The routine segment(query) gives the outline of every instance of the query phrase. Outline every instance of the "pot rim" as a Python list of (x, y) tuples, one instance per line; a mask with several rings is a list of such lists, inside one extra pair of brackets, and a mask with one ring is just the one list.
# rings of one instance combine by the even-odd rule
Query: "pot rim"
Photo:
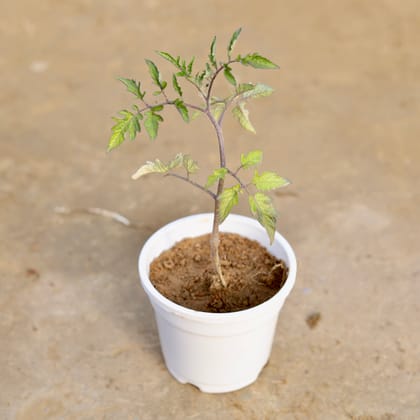
[[(268, 306), (277, 306), (285, 300), (294, 286), (297, 267), (296, 257), (290, 243), (280, 234), (276, 230), (273, 243), (279, 244), (284, 251), (287, 257), (287, 263), (289, 270), (288, 276), (282, 287), (273, 297), (254, 307), (235, 312), (219, 313), (204, 312), (184, 307), (170, 300), (161, 294), (152, 284), (149, 277), (149, 265), (146, 260), (148, 256), (146, 252), (159, 237), (180, 224), (187, 223), (195, 219), (206, 217), (212, 219), (214, 214), (210, 213), (202, 213), (187, 216), (177, 219), (163, 226), (154, 232), (145, 242), (140, 252), (138, 262), (138, 266), (141, 283), (146, 293), (151, 300), (153, 307), (157, 302), (159, 307), (184, 318), (212, 323), (222, 323), (226, 321), (233, 321), (249, 317), (252, 318), (260, 313), (265, 312)], [(247, 225), (260, 231), (265, 229), (254, 219), (249, 217), (236, 214), (229, 214), (228, 219), (236, 219), (237, 222)], [(220, 232), (229, 232), (241, 234), (241, 232), (234, 232), (228, 229), (223, 229), (223, 223), (220, 227)], [(194, 236), (192, 235), (184, 236), (181, 234), (179, 240)], [(166, 249), (162, 248), (160, 252), (156, 257)], [(211, 223), (209, 223), (209, 233), (210, 233)], [(264, 244), (260, 244), (263, 246), (270, 251)]]

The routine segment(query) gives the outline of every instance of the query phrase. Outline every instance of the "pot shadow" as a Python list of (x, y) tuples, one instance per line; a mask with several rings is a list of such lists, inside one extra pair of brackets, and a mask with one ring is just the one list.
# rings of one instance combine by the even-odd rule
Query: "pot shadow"
[[(65, 232), (69, 230), (83, 237), (72, 250), (72, 259), (71, 266), (65, 268), (70, 277), (79, 278), (81, 282), (82, 292), (86, 294), (85, 302), (89, 302), (92, 312), (96, 312), (101, 324), (99, 328), (109, 330), (100, 336), (99, 340), (104, 340), (104, 344), (109, 350), (110, 354), (115, 355), (126, 353), (133, 360), (145, 360), (149, 363), (164, 364), (163, 357), (161, 353), (158, 334), (153, 310), (146, 295), (141, 286), (137, 269), (139, 253), (144, 243), (154, 230), (156, 226), (146, 225), (125, 226), (107, 220), (96, 219), (92, 224), (84, 225), (78, 220), (74, 220), (66, 226)], [(94, 236), (95, 247), (88, 241)], [(115, 342), (109, 339), (114, 334)]]
[(148, 229), (148, 232), (139, 234), (139, 232), (128, 232), (125, 236), (123, 244), (123, 253), (122, 258), (112, 262), (108, 267), (108, 272), (110, 277), (112, 293), (111, 302), (112, 311), (109, 311), (109, 300), (106, 306), (102, 310), (118, 330), (123, 332), (128, 337), (128, 341), (139, 347), (142, 353), (146, 353), (158, 363), (164, 363), (160, 347), (156, 323), (153, 309), (146, 295), (141, 286), (137, 268), (139, 252), (145, 241), (153, 229)]

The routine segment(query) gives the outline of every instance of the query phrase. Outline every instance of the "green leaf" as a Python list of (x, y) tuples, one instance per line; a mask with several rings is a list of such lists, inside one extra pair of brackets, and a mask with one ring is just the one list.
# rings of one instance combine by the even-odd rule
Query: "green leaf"
[(150, 60), (146, 59), (146, 63), (148, 66), (151, 77), (154, 82), (159, 88), (163, 90), (166, 86), (166, 82), (162, 82), (161, 79), (160, 73), (156, 65)]
[(264, 172), (260, 175), (256, 170), (254, 176), (252, 182), (258, 190), (265, 191), (271, 190), (286, 186), (291, 182), (273, 172), (268, 171)]
[(184, 156), (182, 153), (178, 153), (175, 157), (175, 158), (168, 162), (166, 166), (167, 166), (168, 170), (175, 169), (183, 166)]
[(238, 203), (239, 197), (239, 193), (241, 189), (239, 184), (230, 188), (226, 188), (221, 194), (218, 198), (219, 202), (219, 214), (220, 224), (224, 221), (229, 214), (232, 208)]
[(226, 176), (227, 172), (228, 172), (226, 168), (222, 167), (222, 168), (215, 169), (212, 174), (208, 176), (207, 183), (206, 181), (205, 187), (208, 188), (215, 184), (218, 180), (222, 179)]
[(265, 228), (270, 239), (270, 243), (272, 243), (274, 239), (275, 230), (277, 217), (276, 211), (274, 207), (270, 198), (266, 195), (262, 193), (257, 193), (253, 196), (249, 196), (249, 203), (250, 209), (252, 213), (257, 219), (261, 225)]
[(108, 145), (108, 151), (112, 150), (122, 144), (125, 139), (127, 132), (132, 141), (135, 137), (137, 132), (140, 132), (141, 127), (138, 120), (140, 116), (138, 114), (134, 114), (126, 110), (122, 110), (119, 114), (123, 116), (123, 118), (119, 118), (115, 117), (113, 118), (116, 123), (112, 128), (112, 133)]
[(136, 81), (132, 79), (122, 78), (123, 77), (117, 79), (122, 82), (127, 88), (128, 91), (133, 94), (140, 99), (143, 99), (145, 94), (141, 92), (140, 87), (140, 82), (136, 82)]
[(166, 165), (158, 159), (154, 160), (156, 161), (148, 161), (143, 165), (132, 175), (132, 179), (138, 179), (143, 176), (152, 173), (167, 173), (169, 169), (167, 165)]
[(276, 69), (280, 67), (268, 59), (264, 57), (257, 53), (252, 53), (254, 54), (249, 54), (244, 57), (241, 58), (240, 61), (243, 65), (250, 66), (257, 69)]
[(240, 94), (246, 92), (255, 88), (255, 85), (252, 83), (241, 83), (243, 84), (238, 84), (237, 89), (237, 94)]
[(177, 60), (170, 54), (166, 52), (158, 51), (157, 50), (157, 54), (158, 54), (163, 58), (168, 61), (172, 64), (177, 67), (179, 67), (178, 64)]
[(228, 57), (230, 60), (231, 56), (231, 53), (241, 32), (242, 28), (238, 28), (233, 34), (229, 43), (227, 51), (228, 51)]
[(209, 64), (207, 62), (206, 64), (206, 68), (204, 76), (204, 80), (205, 79), (209, 78), (212, 74), (212, 70)]
[(256, 85), (251, 84), (239, 85), (241, 89), (238, 89), (238, 93), (240, 94), (240, 99), (243, 100), (247, 99), (263, 97), (268, 96), (272, 94), (274, 90), (270, 87), (267, 85), (261, 83), (257, 83)]
[(153, 113), (153, 111), (147, 111), (145, 114), (144, 126), (151, 140), (155, 139), (158, 133), (159, 122), (163, 122), (163, 118), (158, 114)]
[(164, 109), (164, 105), (157, 105), (155, 106), (154, 106), (150, 108), (153, 113), (161, 111)]
[(183, 158), (183, 165), (186, 170), (188, 174), (195, 173), (199, 168), (197, 162), (192, 159), (189, 155), (184, 155)]
[(128, 131), (130, 139), (130, 140), (134, 140), (136, 136), (136, 133), (141, 131), (141, 128), (137, 117), (135, 116), (132, 117), (134, 118), (130, 118), (128, 124)]
[(205, 76), (206, 72), (204, 69), (203, 71), (200, 71), (202, 72), (196, 74), (195, 79), (196, 83), (200, 86), (202, 86), (203, 80)]
[(190, 120), (189, 113), (187, 108), (184, 103), (181, 99), (176, 99), (174, 102), (175, 106), (185, 122), (189, 122)]
[(182, 97), (183, 93), (181, 88), (178, 82), (176, 75), (174, 73), (172, 80), (174, 90)]
[(236, 86), (236, 80), (232, 73), (231, 69), (229, 66), (225, 66), (224, 71), (224, 75), (229, 83), (233, 85), (234, 86)]
[(110, 151), (123, 143), (125, 139), (125, 135), (126, 129), (122, 128), (121, 127), (119, 123), (118, 123), (112, 127), (112, 133), (108, 143), (108, 151)]
[(226, 104), (223, 102), (216, 102), (211, 105), (211, 109), (210, 110), (212, 114), (216, 121), (218, 121), (222, 113), (225, 109), (226, 108)]
[(193, 66), (195, 59), (195, 58), (194, 56), (190, 62), (187, 67), (187, 71), (188, 75), (191, 75)]
[(263, 155), (262, 151), (258, 150), (255, 150), (250, 152), (245, 155), (241, 153), (241, 166), (246, 169), (247, 169), (258, 164), (262, 162)]
[(211, 44), (209, 57), (210, 63), (214, 66), (212, 67), (217, 68), (217, 64), (215, 56), (216, 37), (217, 36), (214, 36), (214, 37)]
[(249, 119), (249, 111), (245, 108), (245, 104), (246, 103), (242, 102), (232, 109), (232, 112), (235, 118), (237, 118), (242, 127), (251, 132), (255, 134), (256, 132)]

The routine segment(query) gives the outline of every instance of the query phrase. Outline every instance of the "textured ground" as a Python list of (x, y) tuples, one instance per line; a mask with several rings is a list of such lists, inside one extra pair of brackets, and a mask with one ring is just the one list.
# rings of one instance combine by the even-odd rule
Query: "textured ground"
[[(420, 286), (420, 162), (420, 10), (415, 0), (275, 1), (261, 0), (257, 2), (126, 0), (108, 2), (96, 0), (40, 1), (19, 0), (2, 5), (0, 29), (0, 418), (5, 420), (94, 419), (339, 419), (380, 420), (420, 418), (420, 331), (418, 327)], [(178, 151), (188, 152), (198, 159), (204, 172), (216, 164), (215, 141), (203, 119), (186, 126), (172, 113), (154, 145), (142, 138), (109, 155), (105, 151), (113, 114), (132, 100), (114, 78), (146, 76), (143, 57), (152, 57), (156, 48), (186, 55), (198, 55), (216, 32), (223, 43), (238, 26), (245, 27), (237, 51), (260, 50), (282, 66), (281, 71), (259, 73), (254, 76), (276, 88), (276, 94), (250, 107), (258, 136), (247, 135), (233, 121), (227, 121), (228, 152), (234, 162), (239, 153), (259, 146), (265, 150), (265, 169), (276, 169), (294, 182), (288, 193), (274, 198), (281, 214), (278, 229), (293, 243), (299, 262), (297, 284), (281, 314), (270, 363), (254, 386), (226, 395), (207, 395), (173, 380), (163, 365), (151, 309), (138, 281), (136, 266), (138, 252), (148, 235), (161, 225), (183, 215), (210, 210), (208, 198), (173, 180), (130, 181), (130, 174), (148, 158), (168, 158)], [(82, 211), (93, 206), (122, 213), (137, 225), (131, 229), (102, 216)], [(56, 213), (57, 206), (83, 210), (67, 214)], [(319, 311), (320, 319), (308, 323), (307, 317)], [(245, 204), (236, 210), (247, 215)]]

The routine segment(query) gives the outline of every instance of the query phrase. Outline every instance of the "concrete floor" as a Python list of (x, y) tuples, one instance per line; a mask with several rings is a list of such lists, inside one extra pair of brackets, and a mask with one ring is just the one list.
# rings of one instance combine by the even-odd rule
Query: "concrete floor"
[[(415, 0), (276, 1), (262, 0), (257, 2), (128, 0), (109, 2), (97, 0), (41, 1), (20, 0), (2, 5), (0, 24), (0, 419), (34, 420), (61, 419), (340, 419), (379, 420), (420, 418), (420, 260), (420, 164), (420, 10)], [(254, 72), (244, 69), (244, 76), (275, 86), (276, 94), (250, 106), (257, 137), (242, 131), (230, 118), (225, 125), (229, 160), (236, 162), (239, 153), (261, 147), (265, 152), (264, 169), (275, 169), (294, 181), (287, 193), (274, 196), (280, 215), (278, 228), (294, 246), (299, 262), (297, 284), (282, 312), (270, 362), (255, 385), (227, 395), (204, 395), (191, 386), (178, 384), (164, 368), (151, 308), (138, 282), (136, 263), (140, 247), (156, 228), (183, 215), (211, 210), (207, 197), (174, 180), (151, 179), (134, 182), (129, 177), (146, 159), (168, 158), (180, 150), (198, 159), (204, 173), (216, 164), (215, 140), (204, 118), (185, 126), (176, 114), (170, 112), (157, 140), (153, 145), (144, 137), (107, 155), (106, 146), (115, 111), (132, 103), (132, 98), (114, 78), (121, 76), (143, 78), (147, 72), (143, 57), (153, 57), (155, 48), (186, 55), (206, 54), (211, 37), (217, 33), (222, 45), (239, 25), (245, 29), (237, 46), (237, 52), (259, 51), (282, 65), (279, 72)], [(137, 224), (130, 229), (105, 217), (84, 212), (92, 206), (121, 213)], [(307, 317), (318, 311), (322, 316), (315, 328), (308, 327)], [(72, 210), (70, 215), (55, 211), (60, 205)], [(236, 212), (247, 214), (245, 203)]]

